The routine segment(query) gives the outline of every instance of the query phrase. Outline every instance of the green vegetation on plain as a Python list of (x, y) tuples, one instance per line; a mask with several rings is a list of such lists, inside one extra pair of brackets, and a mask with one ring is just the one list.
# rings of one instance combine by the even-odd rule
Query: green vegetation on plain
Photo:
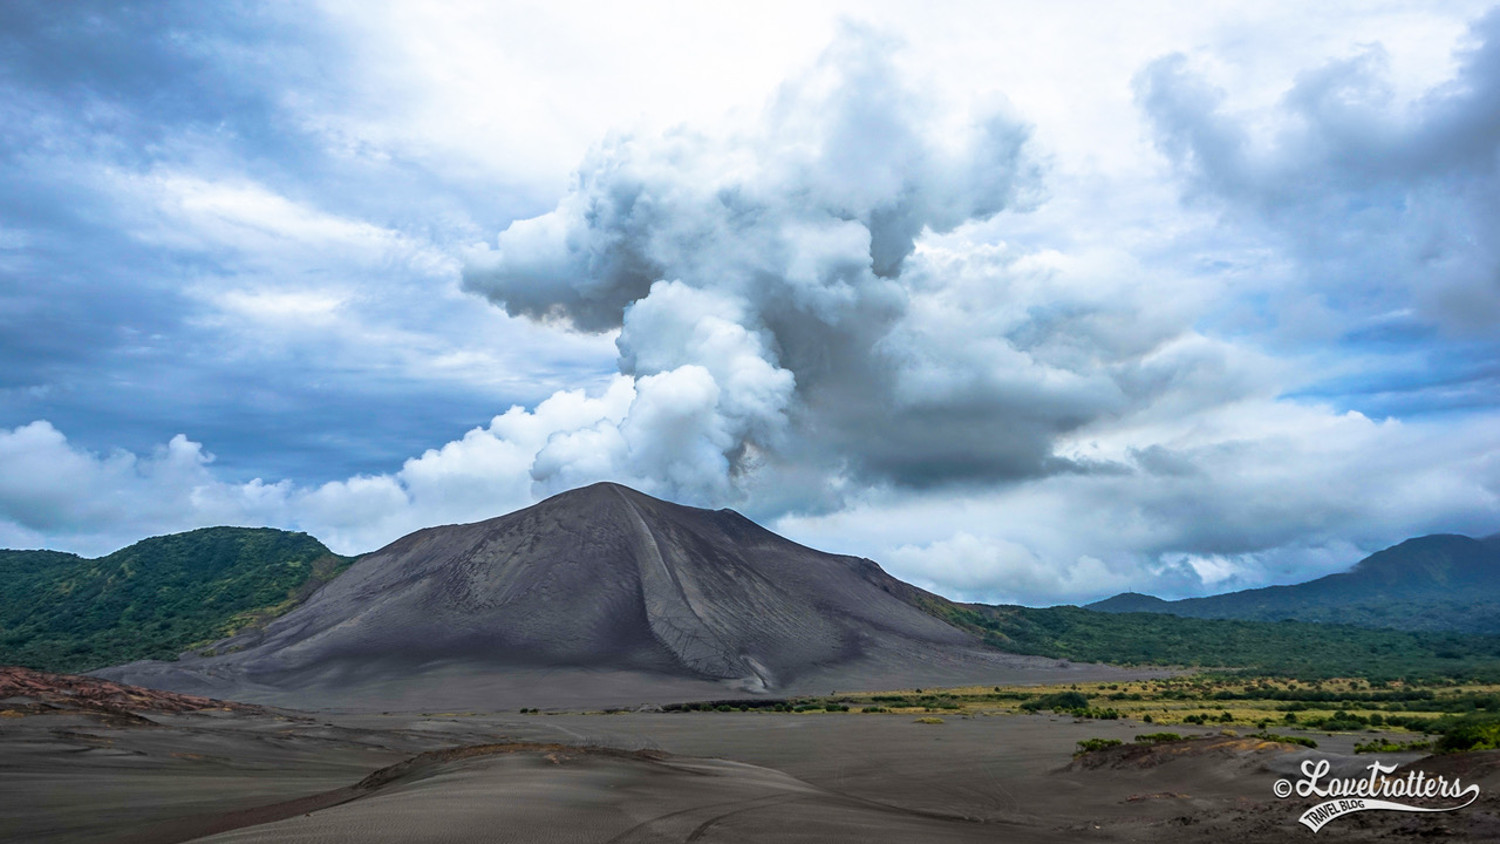
[(1255, 733), (1251, 733), (1249, 737), (1266, 741), (1293, 744), (1315, 749), (1319, 746), (1316, 741), (1305, 736), (1287, 735), (1263, 731)]
[(1169, 614), (1179, 617), (1279, 622), (1288, 619), (1302, 622), (1367, 628), (1454, 633), (1493, 636), (1500, 635), (1500, 604), (1493, 595), (1486, 594), (1478, 598), (1443, 596), (1409, 596), (1366, 598), (1357, 602), (1322, 605), (1306, 603), (1287, 608), (1275, 607), (1242, 607), (1227, 603), (1214, 607), (1183, 606), (1175, 602), (1140, 602), (1138, 607), (1127, 610), (1120, 609), (1123, 603), (1087, 608), (1093, 611)]
[(1434, 748), (1440, 752), (1461, 752), (1500, 749), (1500, 716), (1492, 714), (1467, 716), (1449, 719), (1434, 726), (1440, 736)]
[(290, 609), (353, 562), (352, 558), (336, 556), (310, 535), (270, 529), (218, 527), (147, 539), (96, 560), (54, 551), (0, 551), (0, 662), (44, 670), (80, 671), (141, 659), (164, 659), (265, 622)]
[[(1078, 749), (1072, 754), (1076, 757), (1123, 745), (1123, 741), (1119, 739), (1094, 737), (1076, 742)], [(1248, 738), (1260, 740), (1301, 746), (1314, 749), (1318, 746), (1316, 741), (1304, 736), (1282, 735), (1265, 732), (1252, 733)], [(1175, 733), (1155, 733), (1135, 736), (1135, 742), (1142, 744), (1161, 744), (1185, 741), (1184, 737)], [(1224, 734), (1233, 738), (1234, 733), (1230, 731)]]
[(1366, 742), (1356, 743), (1354, 749), (1355, 754), (1370, 753), (1427, 752), (1432, 749), (1432, 742), (1427, 740), (1398, 741), (1381, 735)]
[(1188, 618), (1154, 613), (1105, 613), (1070, 606), (1043, 608), (949, 603), (940, 599), (926, 604), (925, 609), (954, 625), (979, 635), (987, 645), (1010, 652), (1087, 662), (1242, 669), (1259, 674), (1306, 679), (1356, 677), (1379, 681), (1452, 679), (1500, 682), (1500, 637), (1445, 633), (1389, 630), (1286, 621), (1272, 622)]
[[(1306, 733), (1364, 733), (1372, 738), (1356, 745), (1356, 752), (1464, 751), (1500, 748), (1500, 685), (1462, 684), (1454, 681), (1378, 682), (1347, 678), (1307, 681), (1277, 677), (1217, 673), (1112, 683), (1078, 683), (1065, 686), (1006, 686), (849, 693), (818, 697), (693, 702), (665, 706), (667, 712), (758, 712), (768, 714), (866, 713), (922, 716), (917, 721), (939, 715), (967, 718), (1028, 714), (1081, 719), (1129, 719), (1151, 724), (1178, 724), (1210, 728), (1219, 734), (1234, 735), (1233, 728), (1254, 727), (1248, 738), (1317, 747), (1317, 741)], [(1165, 731), (1137, 735), (1135, 742), (1154, 743), (1174, 741), (1194, 735)]]
[(1089, 698), (1076, 691), (1069, 690), (1060, 692), (1042, 695), (1022, 703), (1020, 708), (1025, 711), (1033, 711), (1048, 710), (1056, 712), (1061, 712), (1088, 708), (1090, 703)]

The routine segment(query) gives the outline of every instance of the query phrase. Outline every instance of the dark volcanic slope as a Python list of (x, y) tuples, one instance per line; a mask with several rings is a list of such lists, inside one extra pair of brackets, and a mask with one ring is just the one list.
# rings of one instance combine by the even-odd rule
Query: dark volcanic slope
[[(754, 691), (778, 688), (812, 670), (821, 671), (875, 655), (972, 646), (976, 640), (913, 606), (912, 601), (932, 597), (891, 577), (871, 561), (819, 552), (785, 540), (730, 510), (712, 511), (673, 505), (615, 484), (599, 484), (557, 496), (525, 510), (481, 523), (421, 530), (359, 560), (350, 570), (262, 632), (218, 645), (219, 656), (158, 667), (203, 677), (238, 678), (268, 687), (295, 688), (342, 677), (365, 677), (459, 665), (549, 671), (562, 668), (609, 670), (722, 681)], [(100, 673), (149, 684), (153, 679), (137, 665)], [(178, 688), (194, 686), (180, 677), (160, 684)]]
[(1125, 593), (1087, 606), (1091, 609), (1109, 612), (1155, 612), (1191, 617), (1279, 621), (1283, 619), (1430, 630), (1447, 629), (1481, 633), (1500, 633), (1500, 536), (1479, 540), (1457, 535), (1433, 535), (1408, 540), (1365, 558), (1348, 571), (1301, 584), (1269, 587), (1198, 598), (1169, 601), (1137, 593)]

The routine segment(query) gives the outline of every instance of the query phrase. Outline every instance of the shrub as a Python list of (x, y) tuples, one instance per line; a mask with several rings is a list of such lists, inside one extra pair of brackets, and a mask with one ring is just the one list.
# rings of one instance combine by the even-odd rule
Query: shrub
[(1492, 721), (1481, 721), (1465, 719), (1457, 722), (1445, 728), (1435, 746), (1438, 752), (1458, 752), (1500, 749), (1500, 722)]
[(1169, 732), (1157, 732), (1159, 733), (1141, 734), (1136, 736), (1134, 741), (1144, 743), (1157, 743), (1183, 740), (1180, 734)]
[(1021, 708), (1027, 711), (1051, 710), (1055, 712), (1062, 712), (1071, 710), (1088, 709), (1089, 701), (1086, 696), (1076, 691), (1066, 691), (1042, 696), (1022, 703)]
[(1430, 750), (1432, 746), (1430, 741), (1415, 740), (1410, 742), (1396, 742), (1381, 738), (1377, 738), (1365, 743), (1355, 743), (1354, 750), (1355, 754), (1368, 753), (1392, 753), (1422, 751)]
[(1282, 735), (1265, 732), (1251, 734), (1251, 737), (1267, 741), (1294, 744), (1311, 748), (1315, 748), (1318, 746), (1315, 740), (1303, 737)]
[(1121, 740), (1117, 739), (1095, 738), (1091, 738), (1077, 742), (1079, 748), (1074, 755), (1077, 756), (1092, 752), (1123, 744)]

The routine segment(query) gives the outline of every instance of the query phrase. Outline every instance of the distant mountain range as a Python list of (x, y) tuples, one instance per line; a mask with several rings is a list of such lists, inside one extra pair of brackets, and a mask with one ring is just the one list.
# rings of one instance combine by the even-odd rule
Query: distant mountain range
[(1125, 593), (1088, 605), (1087, 609), (1115, 613), (1160, 613), (1192, 618), (1273, 621), (1290, 620), (1407, 630), (1500, 634), (1500, 535), (1479, 539), (1447, 534), (1410, 539), (1365, 558), (1348, 571), (1296, 585), (1274, 586), (1204, 597), (1170, 601), (1138, 593)]

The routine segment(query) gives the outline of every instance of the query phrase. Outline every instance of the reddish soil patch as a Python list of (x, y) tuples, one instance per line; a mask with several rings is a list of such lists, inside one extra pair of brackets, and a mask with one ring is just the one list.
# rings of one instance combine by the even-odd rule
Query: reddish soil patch
[(1295, 745), (1253, 738), (1210, 736), (1155, 743), (1129, 743), (1110, 747), (1077, 756), (1065, 770), (1130, 769), (1151, 768), (1177, 759), (1212, 757), (1229, 758), (1253, 755), (1294, 751), (1300, 749)]
[(79, 711), (115, 715), (137, 712), (173, 713), (211, 709), (261, 711), (260, 707), (203, 697), (149, 689), (81, 675), (55, 674), (18, 667), (0, 667), (0, 707), (23, 715), (50, 710)]

